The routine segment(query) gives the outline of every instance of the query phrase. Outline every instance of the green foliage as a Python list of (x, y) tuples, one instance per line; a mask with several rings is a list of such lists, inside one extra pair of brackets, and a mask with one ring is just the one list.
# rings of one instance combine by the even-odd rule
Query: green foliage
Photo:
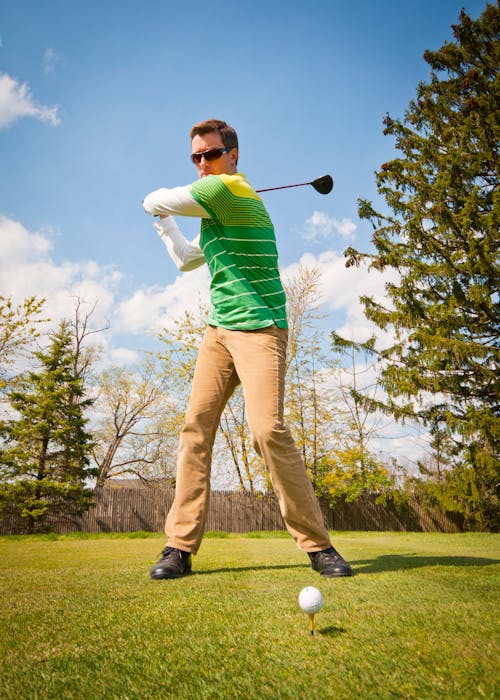
[(46, 320), (39, 318), (46, 300), (29, 297), (21, 304), (15, 305), (12, 299), (0, 295), (0, 391), (4, 390), (8, 383), (8, 375), (15, 360), (39, 335), (38, 325)]
[(362, 493), (381, 494), (393, 486), (389, 471), (370, 451), (370, 444), (378, 435), (380, 417), (370, 412), (370, 406), (366, 407), (364, 399), (365, 393), (370, 396), (370, 402), (374, 405), (380, 382), (376, 363), (363, 364), (360, 360), (363, 354), (365, 360), (373, 353), (374, 337), (362, 344), (342, 338), (335, 332), (330, 333), (332, 350), (338, 356), (347, 356), (350, 361), (350, 366), (342, 366), (337, 373), (337, 381), (341, 395), (349, 417), (342, 444), (333, 451), (329, 458), (331, 464), (325, 465), (321, 485), (322, 494), (327, 496), (332, 507), (342, 501), (355, 501)]
[(58, 330), (52, 334), (48, 348), (33, 354), (40, 364), (39, 371), (30, 371), (20, 379), (16, 388), (8, 392), (12, 415), (0, 423), (1, 446), (0, 451), (0, 503), (26, 520), (29, 532), (42, 528), (49, 515), (66, 511), (70, 507), (79, 513), (91, 503), (91, 493), (84, 485), (85, 478), (90, 475), (89, 460), (91, 437), (86, 430), (85, 410), (92, 402), (83, 397), (82, 378), (75, 375), (71, 332), (64, 321)]
[(422, 497), (424, 503), (437, 504), (446, 511), (460, 514), (463, 518), (465, 529), (474, 530), (487, 530), (498, 532), (500, 527), (497, 496), (495, 490), (496, 482), (492, 474), (491, 485), (488, 490), (483, 482), (479, 481), (478, 471), (472, 467), (464, 464), (456, 466), (452, 469), (444, 473), (441, 479), (428, 479), (412, 478), (405, 487)]
[(342, 450), (338, 449), (333, 452), (332, 459), (320, 481), (319, 485), (320, 493), (327, 495), (331, 508), (343, 501), (350, 502), (354, 501), (363, 493), (379, 494), (392, 487), (392, 482), (388, 470), (369, 453), (358, 446), (352, 446)]
[(206, 325), (209, 310), (201, 304), (196, 313), (187, 310), (180, 318), (173, 320), (172, 327), (162, 331), (158, 337), (162, 345), (162, 350), (157, 356), (162, 365), (162, 370), (165, 380), (170, 388), (172, 395), (179, 397), (179, 404), (184, 411), (186, 405), (199, 348)]
[[(431, 80), (418, 86), (416, 99), (411, 101), (403, 120), (385, 117), (385, 133), (394, 137), (401, 156), (383, 164), (377, 175), (377, 186), (393, 215), (379, 214), (368, 201), (360, 201), (359, 215), (372, 221), (375, 254), (346, 250), (348, 266), (367, 259), (373, 269), (397, 271), (399, 279), (387, 285), (388, 302), (384, 304), (363, 296), (366, 317), (382, 330), (393, 330), (393, 344), (376, 351), (385, 362), (381, 380), (389, 399), (376, 405), (401, 419), (413, 417), (432, 427), (433, 435), (443, 430), (455, 440), (454, 467), (473, 469), (475, 495), (467, 501), (479, 525), (485, 528), (498, 506), (497, 491), (500, 443), (499, 322), (499, 273), (498, 254), (500, 214), (500, 83), (498, 73), (500, 62), (500, 5), (490, 3), (475, 22), (463, 11), (458, 25), (453, 27), (455, 41), (443, 45), (438, 51), (426, 51), (424, 57), (431, 68)], [(462, 479), (446, 478), (453, 492)], [(490, 506), (487, 510), (480, 505), (489, 499)]]

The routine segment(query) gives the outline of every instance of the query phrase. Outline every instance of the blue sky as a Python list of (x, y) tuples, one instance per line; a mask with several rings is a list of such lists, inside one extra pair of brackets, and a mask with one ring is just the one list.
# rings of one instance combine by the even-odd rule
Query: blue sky
[[(114, 265), (136, 286), (163, 283), (176, 275), (139, 204), (144, 194), (157, 187), (189, 183), (197, 175), (189, 161), (188, 131), (193, 122), (212, 116), (224, 118), (237, 128), (240, 138), (240, 167), (256, 187), (302, 182), (330, 172), (335, 178), (335, 191), (326, 198), (307, 188), (265, 195), (279, 236), (282, 265), (296, 260), (307, 247), (298, 232), (315, 209), (331, 217), (356, 219), (356, 201), (359, 196), (375, 197), (373, 171), (393, 153), (393, 143), (382, 135), (381, 120), (386, 111), (401, 116), (419, 81), (428, 77), (428, 68), (421, 56), (425, 48), (436, 48), (451, 37), (451, 28), (462, 6), (476, 17), (486, 4), (478, 0), (361, 1), (319, 0), (313, 4), (292, 0), (288, 2), (190, 2), (103, 0), (3, 0), (0, 9), (0, 71), (28, 91), (34, 104), (53, 111), (53, 122), (26, 115), (0, 128), (0, 213), (35, 231), (46, 230), (55, 235), (52, 256), (55, 261), (93, 259), (101, 265)], [(185, 230), (195, 236), (198, 222), (190, 221)]]
[[(288, 2), (191, 2), (103, 0), (3, 0), (0, 9), (0, 72), (28, 91), (33, 104), (52, 111), (52, 118), (22, 116), (0, 128), (0, 214), (24, 225), (31, 232), (44, 231), (52, 237), (54, 262), (92, 260), (103, 266), (115, 266), (126, 278), (128, 288), (167, 283), (176, 275), (139, 203), (145, 194), (156, 187), (186, 184), (197, 176), (189, 160), (188, 130), (194, 122), (214, 115), (235, 125), (240, 136), (240, 167), (256, 188), (305, 181), (328, 172), (336, 179), (333, 194), (321, 198), (311, 187), (269, 194), (265, 197), (276, 227), (283, 266), (292, 263), (309, 249), (313, 254), (343, 241), (337, 236), (305, 244), (300, 232), (314, 211), (357, 223), (357, 241), (367, 229), (359, 226), (356, 214), (357, 197), (375, 198), (374, 170), (394, 152), (390, 138), (382, 136), (382, 116), (387, 112), (400, 117), (414, 94), (417, 82), (430, 74), (421, 54), (427, 48), (438, 48), (450, 35), (462, 5), (476, 17), (486, 4), (478, 0), (405, 0)], [(197, 221), (187, 221), (183, 228), (193, 237), (197, 231)]]
[[(112, 326), (104, 341), (110, 362), (133, 361), (137, 349), (150, 347), (152, 333), (206, 293), (209, 280), (205, 270), (179, 275), (141, 206), (142, 197), (156, 187), (183, 185), (197, 178), (190, 159), (189, 129), (194, 122), (213, 117), (225, 119), (237, 129), (240, 141), (240, 168), (256, 188), (308, 181), (330, 172), (336, 181), (332, 194), (323, 197), (309, 187), (263, 194), (275, 225), (284, 275), (293, 271), (299, 263), (318, 266), (322, 273), (328, 327), (363, 335), (364, 324), (357, 299), (361, 293), (383, 294), (383, 282), (361, 270), (345, 270), (342, 253), (348, 243), (364, 249), (369, 245), (369, 226), (357, 219), (357, 199), (364, 196), (377, 202), (374, 171), (395, 153), (392, 141), (381, 133), (384, 113), (401, 118), (420, 81), (429, 79), (429, 69), (422, 57), (425, 48), (436, 49), (452, 37), (451, 27), (463, 6), (475, 19), (484, 10), (485, 0), (382, 0), (250, 1), (174, 2), (161, 0), (2, 0), (0, 10), (0, 293), (20, 300), (29, 293), (47, 297), (52, 318), (70, 313), (75, 294), (97, 305), (95, 320), (109, 319)], [(198, 221), (184, 219), (180, 225), (190, 239), (197, 234)]]

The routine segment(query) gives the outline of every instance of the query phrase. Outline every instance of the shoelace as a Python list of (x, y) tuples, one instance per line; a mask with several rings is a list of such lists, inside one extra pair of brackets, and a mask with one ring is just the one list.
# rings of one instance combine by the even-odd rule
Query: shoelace
[(162, 554), (162, 558), (166, 558), (171, 553), (175, 552), (177, 553), (179, 558), (182, 559), (183, 552), (182, 551), (172, 547), (167, 546), (163, 549)]
[(314, 558), (318, 558), (320, 555), (323, 559), (323, 557), (327, 559), (331, 559), (335, 561), (341, 558), (337, 551), (332, 547), (330, 547), (330, 548), (316, 552), (312, 553)]

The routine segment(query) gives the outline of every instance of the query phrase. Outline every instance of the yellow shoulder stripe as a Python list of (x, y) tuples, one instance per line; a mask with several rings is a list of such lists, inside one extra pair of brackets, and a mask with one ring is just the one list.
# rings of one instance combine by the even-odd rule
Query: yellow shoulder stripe
[(240, 197), (250, 198), (260, 200), (260, 198), (256, 192), (252, 188), (246, 180), (246, 179), (239, 174), (234, 175), (220, 174), (220, 178), (233, 195)]

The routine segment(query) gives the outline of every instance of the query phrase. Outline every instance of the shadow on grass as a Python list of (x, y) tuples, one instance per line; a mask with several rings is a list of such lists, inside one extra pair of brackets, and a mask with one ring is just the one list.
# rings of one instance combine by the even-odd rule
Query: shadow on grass
[[(406, 569), (419, 569), (434, 566), (491, 566), (495, 564), (500, 564), (500, 559), (489, 559), (482, 557), (442, 557), (421, 556), (414, 554), (384, 554), (374, 559), (358, 559), (350, 562), (355, 576), (366, 574), (379, 574), (385, 571), (402, 571)], [(275, 564), (268, 566), (263, 565), (247, 566), (229, 566), (216, 569), (198, 569), (193, 571), (193, 575), (204, 576), (211, 574), (223, 574), (247, 571), (278, 571), (290, 569), (310, 569), (309, 564)]]
[(382, 573), (380, 572), (403, 570), (427, 567), (441, 566), (470, 567), (487, 566), (500, 563), (500, 560), (487, 558), (459, 556), (425, 556), (409, 554), (402, 555), (382, 555), (374, 559), (359, 560), (351, 561), (355, 574)]
[[(476, 557), (452, 556), (425, 556), (409, 554), (402, 555), (382, 555), (374, 559), (367, 559), (350, 561), (354, 575), (360, 575), (438, 566), (472, 567), (489, 566), (500, 563), (500, 559), (495, 559)], [(206, 570), (194, 570), (192, 575), (205, 575), (251, 571), (271, 571), (310, 568), (308, 564), (273, 565), (235, 566)]]
[(266, 570), (283, 570), (304, 568), (304, 565), (300, 564), (294, 564), (292, 565), (271, 565), (239, 566), (226, 567), (207, 570), (193, 570), (193, 575), (206, 575), (222, 573), (253, 571)]
[(325, 636), (335, 637), (340, 635), (346, 632), (345, 628), (341, 627), (336, 627), (331, 625), (316, 630), (317, 634)]

